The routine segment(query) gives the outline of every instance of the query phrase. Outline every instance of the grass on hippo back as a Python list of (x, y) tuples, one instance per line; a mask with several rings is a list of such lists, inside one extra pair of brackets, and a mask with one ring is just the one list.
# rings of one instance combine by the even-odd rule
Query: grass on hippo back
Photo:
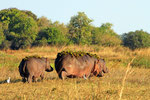
[(24, 58), (22, 59), (26, 61), (27, 60), (30, 58), (41, 58), (43, 57), (36, 55), (32, 55), (34, 56), (27, 56)]
[(58, 52), (58, 56), (69, 55), (71, 55), (73, 57), (74, 56), (75, 57), (79, 57), (87, 55), (91, 57), (93, 57), (99, 59), (101, 58), (98, 56), (98, 55), (84, 52), (82, 51), (63, 51), (59, 53)]

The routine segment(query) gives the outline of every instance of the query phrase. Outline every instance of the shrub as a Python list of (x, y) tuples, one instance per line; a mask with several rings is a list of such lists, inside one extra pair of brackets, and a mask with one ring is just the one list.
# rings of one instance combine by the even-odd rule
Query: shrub
[(5, 39), (9, 41), (11, 41), (11, 43), (12, 43), (10, 47), (12, 48), (10, 49), (16, 49), (25, 48), (29, 47), (34, 40), (35, 40), (37, 33), (38, 29), (36, 21), (33, 18), (33, 16), (30, 16), (31, 12), (27, 14), (27, 13), (24, 12), (26, 11), (22, 11), (15, 8), (11, 8), (9, 9), (5, 9), (0, 11), (0, 20), (4, 25), (4, 23), (8, 25), (7, 33), (6, 31), (4, 34), (6, 38)]
[(105, 46), (119, 46), (121, 44), (121, 40), (119, 35), (117, 35), (117, 32), (116, 34), (112, 28), (112, 24), (110, 23), (104, 23), (106, 24), (102, 24), (101, 27), (97, 28), (99, 27), (95, 28), (93, 28), (92, 33), (92, 44), (95, 44)]
[(37, 40), (32, 44), (35, 46), (47, 46), (48, 45), (47, 40), (44, 36), (42, 39)]
[(126, 33), (122, 35), (123, 45), (127, 47), (128, 47), (133, 50), (139, 48), (143, 48), (150, 47), (150, 34), (149, 34), (146, 32), (145, 32), (142, 30), (139, 31), (138, 29), (137, 31), (133, 32)]
[(3, 26), (1, 22), (0, 23), (0, 44), (1, 46), (3, 39), (4, 41), (4, 32), (3, 34), (4, 29), (3, 31)]
[(41, 44), (44, 45), (48, 44), (53, 45), (61, 45), (66, 44), (67, 40), (65, 36), (63, 36), (65, 35), (61, 33), (57, 28), (53, 27), (48, 27), (50, 28), (46, 28), (40, 31), (34, 44), (34, 45), (38, 45), (39, 42)]
[(140, 67), (146, 68), (150, 68), (150, 57), (148, 56), (139, 56), (135, 59), (134, 59), (133, 63), (131, 65), (135, 67), (139, 67), (142, 68)]
[(11, 41), (5, 40), (1, 43), (0, 48), (1, 49), (5, 50), (10, 49), (11, 45)]

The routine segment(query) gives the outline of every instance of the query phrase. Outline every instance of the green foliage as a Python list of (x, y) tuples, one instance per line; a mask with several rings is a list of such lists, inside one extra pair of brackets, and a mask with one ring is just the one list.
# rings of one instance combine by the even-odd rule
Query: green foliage
[(30, 47), (31, 43), (35, 40), (38, 29), (36, 21), (31, 17), (30, 18), (31, 14), (30, 16), (26, 14), (27, 12), (19, 10), (15, 8), (11, 8), (9, 9), (5, 9), (0, 11), (0, 21), (5, 24), (8, 25), (8, 28), (4, 34), (5, 34), (6, 40), (11, 41), (12, 45), (11, 43), (11, 48), (13, 49), (17, 49)]
[(52, 22), (45, 17), (43, 16), (39, 18), (38, 18), (37, 22), (39, 29), (39, 30), (49, 27), (51, 23)]
[(150, 68), (150, 57), (148, 56), (139, 56), (137, 57), (136, 58), (133, 62), (132, 65), (134, 67), (146, 68)]
[(47, 46), (48, 44), (47, 39), (44, 37), (40, 38), (38, 38), (33, 42), (33, 46)]
[(29, 16), (30, 17), (31, 17), (36, 21), (37, 20), (37, 16), (33, 13), (30, 11), (26, 10), (22, 10), (22, 12), (26, 12), (24, 13)]
[(3, 31), (4, 31), (3, 26), (2, 28), (2, 23), (0, 21), (0, 45), (1, 45), (5, 38)]
[(72, 16), (68, 25), (63, 25), (65, 24), (58, 21), (53, 22), (45, 17), (44, 16), (39, 18), (33, 13), (31, 11), (25, 10), (20, 10), (16, 8), (10, 8), (8, 9), (4, 9), (0, 11), (0, 48), (3, 49), (11, 48), (12, 49), (18, 49), (22, 48), (22, 49), (30, 47), (33, 45), (44, 46), (51, 44), (49, 45), (57, 45), (72, 44), (85, 45), (85, 44), (89, 45), (94, 44), (94, 45), (107, 46), (116, 46), (120, 45), (123, 41), (123, 45), (130, 48), (130, 49), (143, 48), (150, 47), (150, 36), (147, 32), (141, 31), (143, 30), (132, 32), (126, 33), (122, 35), (122, 41), (121, 41), (120, 37), (112, 28), (113, 24), (109, 23), (105, 23), (103, 24), (99, 27), (95, 27), (90, 24), (94, 20), (89, 19), (87, 15), (83, 12), (78, 12), (78, 14), (74, 16)]
[(88, 18), (86, 14), (83, 12), (78, 12), (78, 15), (71, 17), (71, 18), (70, 22), (68, 26), (69, 30), (69, 38), (76, 44), (90, 44), (91, 42), (91, 33), (90, 26), (91, 28), (90, 22), (91, 24), (92, 20)]
[(61, 33), (57, 28), (53, 27), (49, 27), (49, 28), (44, 29), (40, 31), (38, 35), (36, 40), (35, 45), (38, 45), (38, 43), (42, 43), (44, 46), (43, 42), (44, 43), (52, 45), (62, 45), (66, 43), (66, 39), (64, 35), (64, 34)]
[(79, 57), (82, 56), (87, 55), (91, 57), (96, 57), (94, 58), (100, 59), (100, 57), (98, 55), (84, 52), (82, 51), (63, 51), (59, 53), (58, 52), (58, 56), (66, 55), (70, 55), (75, 57)]
[(11, 46), (11, 41), (5, 40), (3, 41), (2, 42), (0, 46), (0, 49), (2, 49), (6, 50), (10, 48)]
[(105, 46), (117, 46), (121, 44), (121, 40), (119, 36), (119, 35), (116, 34), (112, 28), (112, 24), (110, 23), (105, 23), (107, 24), (102, 24), (100, 28), (97, 27), (93, 27), (92, 32), (92, 43), (95, 44)]
[(150, 34), (147, 34), (149, 33), (142, 31), (144, 30), (136, 30), (138, 31), (126, 33), (122, 35), (123, 43), (124, 46), (128, 47), (133, 50), (139, 48), (143, 48), (150, 47)]
[(30, 58), (43, 58), (37, 55), (33, 55), (31, 56), (27, 56), (24, 58), (22, 59), (25, 61), (29, 59)]
[(68, 28), (66, 27), (67, 26), (63, 24), (65, 23), (60, 23), (59, 21), (55, 21), (55, 22), (51, 24), (51, 27), (55, 27), (59, 30), (60, 30), (62, 34), (66, 35), (68, 32)]

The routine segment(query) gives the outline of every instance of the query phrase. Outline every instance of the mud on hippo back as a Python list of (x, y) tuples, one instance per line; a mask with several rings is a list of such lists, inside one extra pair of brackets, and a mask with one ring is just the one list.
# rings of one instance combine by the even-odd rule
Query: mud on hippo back
[(22, 60), (19, 66), (19, 71), (22, 78), (22, 81), (25, 82), (27, 78), (27, 80), (30, 84), (33, 80), (34, 81), (36, 82), (38, 77), (41, 77), (42, 81), (44, 77), (44, 73), (45, 71), (49, 72), (53, 71), (53, 69), (50, 65), (50, 63), (47, 58), (42, 57), (28, 56), (30, 57), (26, 57), (23, 59)]

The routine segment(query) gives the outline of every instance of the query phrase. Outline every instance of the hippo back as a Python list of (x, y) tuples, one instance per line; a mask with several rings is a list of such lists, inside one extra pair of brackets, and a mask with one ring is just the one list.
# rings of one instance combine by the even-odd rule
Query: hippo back
[(49, 60), (48, 62), (47, 58), (41, 57), (42, 58), (38, 57), (27, 57), (29, 58), (25, 57), (27, 58), (23, 58), (19, 66), (19, 71), (21, 76), (23, 77), (27, 77), (29, 74), (29, 70), (30, 72), (34, 71), (38, 72), (39, 71), (48, 71), (49, 72), (53, 70), (51, 66), (49, 64)]
[(74, 74), (76, 76), (82, 76), (82, 74), (90, 74), (90, 73), (94, 66), (94, 61), (96, 60), (95, 58), (88, 55), (78, 56), (80, 57), (73, 56), (69, 54), (59, 56), (61, 55), (58, 54), (56, 59), (55, 62), (55, 68), (58, 74), (60, 74), (62, 70), (63, 72), (64, 70), (69, 73), (72, 74)]

